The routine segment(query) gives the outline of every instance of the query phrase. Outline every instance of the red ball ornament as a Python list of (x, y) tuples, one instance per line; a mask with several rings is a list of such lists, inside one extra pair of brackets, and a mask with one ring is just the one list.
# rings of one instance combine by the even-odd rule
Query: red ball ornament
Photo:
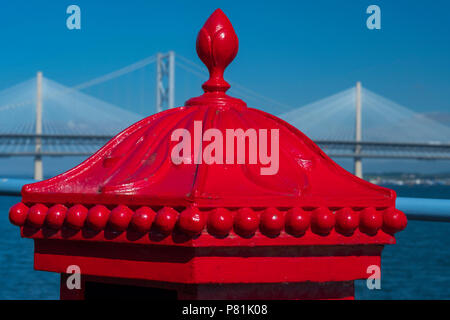
[(93, 229), (94, 230), (99, 231), (105, 229), (106, 225), (107, 225), (110, 214), (110, 210), (104, 206), (102, 205), (97, 205), (89, 209), (88, 213), (87, 220), (89, 227)]
[(259, 225), (259, 221), (258, 214), (249, 208), (243, 208), (238, 210), (237, 215), (236, 213), (234, 224), (236, 233), (246, 236), (250, 236), (257, 230)]
[(359, 213), (355, 212), (349, 208), (342, 208), (336, 212), (336, 230), (340, 233), (346, 235), (350, 235), (354, 233), (359, 224)]
[(233, 218), (232, 214), (229, 210), (222, 208), (217, 208), (212, 211), (209, 215), (208, 220), (208, 231), (213, 234), (220, 236), (224, 236), (229, 233), (233, 226)]
[(134, 229), (142, 233), (145, 233), (149, 231), (155, 219), (156, 213), (150, 208), (145, 206), (138, 209), (137, 209), (133, 216), (131, 220), (131, 224)]
[(82, 205), (78, 204), (73, 206), (68, 210), (66, 217), (66, 223), (72, 228), (77, 230), (81, 229), (84, 225), (88, 213), (88, 209)]
[(269, 234), (270, 235), (277, 235), (280, 233), (284, 226), (284, 217), (282, 213), (278, 210), (275, 208), (267, 208), (261, 215), (260, 220), (261, 230), (265, 233)]
[(178, 212), (172, 208), (170, 207), (164, 207), (157, 212), (156, 217), (154, 223), (157, 228), (162, 232), (167, 234), (171, 232), (174, 228), (178, 218)]
[(109, 222), (114, 229), (118, 231), (123, 231), (127, 229), (129, 225), (133, 215), (133, 211), (131, 209), (124, 205), (119, 205), (112, 210), (111, 213), (110, 217)]
[(181, 212), (178, 222), (178, 224), (181, 230), (189, 234), (197, 234), (201, 232), (206, 224), (206, 220), (203, 214), (196, 208), (188, 208)]
[(11, 223), (17, 226), (22, 226), (25, 224), (28, 214), (29, 208), (24, 204), (20, 202), (14, 205), (10, 208), (9, 215), (9, 219)]
[(305, 211), (300, 208), (291, 208), (286, 214), (285, 221), (286, 219), (286, 231), (291, 234), (295, 236), (300, 236), (304, 234), (309, 227), (311, 221), (311, 217), (310, 213)]
[(383, 225), (383, 229), (387, 232), (392, 234), (400, 231), (406, 228), (407, 224), (407, 219), (405, 214), (401, 211), (394, 208), (388, 208), (384, 213), (383, 220), (384, 224)]
[(60, 229), (62, 226), (64, 222), (68, 208), (61, 204), (57, 204), (49, 208), (46, 219), (46, 224), (50, 227), (54, 229)]
[(372, 207), (368, 207), (364, 209), (363, 209), (360, 214), (360, 230), (365, 233), (371, 235), (372, 235), (376, 234), (378, 230), (382, 227), (383, 223), (383, 218), (381, 213), (377, 211)]
[(48, 209), (45, 205), (41, 204), (35, 204), (30, 208), (28, 213), (27, 222), (31, 224), (33, 227), (40, 228), (44, 223), (48, 210)]
[(326, 235), (330, 233), (333, 228), (335, 224), (335, 218), (334, 214), (327, 208), (326, 207), (322, 207), (315, 209), (312, 213), (312, 231), (320, 235)]

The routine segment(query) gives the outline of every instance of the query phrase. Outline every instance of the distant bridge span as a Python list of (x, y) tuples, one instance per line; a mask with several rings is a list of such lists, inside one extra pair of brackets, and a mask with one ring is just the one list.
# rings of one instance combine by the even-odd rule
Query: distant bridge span
[[(0, 158), (11, 157), (34, 157), (34, 178), (40, 181), (43, 177), (42, 157), (90, 156), (120, 131), (141, 119), (143, 115), (125, 109), (119, 106), (133, 105), (139, 101), (146, 107), (145, 115), (175, 106), (175, 67), (180, 67), (177, 71), (185, 72), (189, 76), (194, 76), (203, 81), (208, 77), (206, 70), (188, 59), (171, 51), (165, 54), (157, 54), (75, 86), (68, 87), (44, 77), (40, 71), (35, 79), (31, 79), (0, 92)], [(388, 159), (450, 160), (450, 128), (385, 98), (366, 89), (358, 82), (355, 88), (350, 88), (328, 97), (299, 108), (286, 105), (229, 80), (231, 94), (244, 99), (252, 107), (268, 111), (275, 107), (277, 112), (272, 112), (299, 129), (314, 141), (332, 158), (354, 158), (355, 175), (362, 177), (362, 158)], [(94, 86), (106, 95), (100, 99), (94, 94), (86, 94)], [(193, 82), (182, 75), (176, 78), (185, 80), (180, 87), (188, 86)], [(134, 82), (126, 91), (120, 81), (125, 80)], [(155, 71), (155, 77), (150, 77), (144, 72)], [(185, 93), (182, 98), (189, 98), (191, 94)], [(143, 86), (151, 82), (152, 88)], [(131, 100), (125, 103), (122, 98)]]
[[(44, 134), (40, 135), (24, 134), (0, 134), (0, 145), (12, 147), (18, 151), (0, 151), (0, 157), (29, 157), (44, 156), (53, 157), (76, 156), (89, 156), (114, 137), (111, 135), (56, 135)], [(450, 160), (450, 143), (441, 143), (387, 142), (363, 141), (359, 142), (347, 141), (314, 140), (330, 157), (337, 158), (353, 158), (358, 157), (362, 158), (385, 159), (407, 159), (430, 160)], [(28, 145), (30, 148), (35, 146), (36, 141), (40, 141), (43, 147), (39, 153), (33, 150), (26, 150)], [(52, 151), (52, 149), (61, 149), (62, 146), (70, 147), (71, 151)], [(354, 152), (359, 149), (359, 153)]]

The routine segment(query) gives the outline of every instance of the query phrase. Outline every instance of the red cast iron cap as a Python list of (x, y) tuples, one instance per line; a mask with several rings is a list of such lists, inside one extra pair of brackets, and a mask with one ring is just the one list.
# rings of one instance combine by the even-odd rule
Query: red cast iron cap
[[(310, 222), (319, 235), (324, 236), (341, 229), (343, 234), (352, 234), (362, 221), (367, 234), (374, 235), (381, 227), (388, 233), (399, 231), (407, 225), (404, 214), (395, 209), (395, 192), (369, 183), (345, 171), (332, 160), (313, 142), (295, 127), (272, 115), (247, 106), (242, 100), (228, 96), (226, 92), (230, 86), (223, 78), (225, 68), (236, 56), (238, 49), (238, 39), (230, 22), (219, 8), (212, 14), (198, 34), (197, 41), (197, 53), (210, 72), (210, 78), (203, 84), (204, 94), (186, 101), (186, 106), (172, 109), (150, 116), (134, 124), (117, 135), (96, 153), (78, 166), (53, 178), (24, 186), (22, 190), (23, 201), (33, 212), (42, 213), (42, 207), (31, 207), (37, 204), (44, 204), (48, 207), (57, 204), (82, 206), (64, 213), (76, 228), (85, 223), (98, 229), (113, 224), (113, 229), (117, 231), (133, 228), (143, 231), (150, 230), (153, 220), (166, 234), (180, 226), (193, 235), (205, 229), (215, 230), (224, 235), (232, 229), (246, 238), (258, 230), (266, 230), (268, 236), (274, 236), (286, 229), (297, 235), (305, 234)], [(252, 138), (258, 144), (253, 150), (246, 144), (244, 161), (238, 162), (237, 139), (231, 157), (226, 147), (227, 132), (240, 129), (250, 135), (244, 141), (249, 142)], [(223, 163), (204, 163), (209, 160), (202, 156), (215, 143), (219, 143), (216, 136), (201, 137), (210, 128), (223, 137)], [(181, 163), (174, 163), (172, 155), (186, 135), (192, 137), (181, 155)], [(23, 225), (25, 208), (23, 204), (17, 206), (17, 215), (11, 218), (14, 224)], [(262, 161), (261, 153), (268, 155), (276, 145), (278, 133), (278, 159), (272, 154), (271, 163)], [(239, 208), (250, 208), (262, 211), (254, 216), (248, 212), (237, 213)], [(133, 208), (145, 207), (136, 218), (126, 206)], [(389, 226), (383, 225), (384, 211), (389, 209)], [(44, 223), (37, 213), (33, 226)], [(265, 154), (261, 141), (268, 141)], [(218, 147), (213, 155), (221, 159)], [(351, 208), (339, 212), (336, 220), (335, 213), (343, 208)], [(179, 208), (179, 220), (173, 208)], [(204, 214), (207, 209), (215, 212)], [(362, 211), (364, 219), (358, 219)], [(262, 215), (263, 210), (270, 212)]]

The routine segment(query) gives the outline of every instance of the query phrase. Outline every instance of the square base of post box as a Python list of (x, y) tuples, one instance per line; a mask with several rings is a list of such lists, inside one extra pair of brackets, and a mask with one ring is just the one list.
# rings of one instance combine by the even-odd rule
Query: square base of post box
[[(364, 245), (333, 245), (234, 247), (194, 247), (128, 244), (124, 243), (95, 243), (97, 242), (35, 239), (35, 269), (61, 273), (61, 298), (66, 299), (96, 298), (114, 293), (114, 297), (156, 298), (193, 299), (352, 299), (354, 295), (353, 280), (366, 279), (372, 274), (370, 267), (374, 265), (380, 268), (382, 245), (378, 244)], [(67, 280), (74, 280), (73, 265), (79, 270), (81, 277), (81, 289), (68, 289)]]

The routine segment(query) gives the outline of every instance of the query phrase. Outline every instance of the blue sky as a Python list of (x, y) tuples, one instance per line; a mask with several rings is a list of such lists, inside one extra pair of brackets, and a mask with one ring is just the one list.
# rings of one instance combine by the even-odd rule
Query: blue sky
[[(449, 1), (319, 1), (93, 1), (3, 1), (0, 12), (0, 33), (3, 39), (0, 54), (0, 90), (34, 76), (36, 70), (43, 70), (46, 76), (67, 85), (74, 85), (116, 69), (161, 51), (174, 50), (184, 56), (200, 63), (195, 52), (195, 41), (197, 32), (214, 8), (221, 7), (231, 20), (240, 39), (240, 50), (238, 56), (227, 72), (227, 77), (255, 91), (292, 106), (300, 106), (350, 87), (358, 80), (371, 90), (412, 109), (422, 112), (439, 111), (450, 111), (450, 25), (448, 21)], [(66, 7), (71, 4), (80, 5), (82, 17), (82, 29), (69, 31), (66, 27)], [(365, 9), (371, 4), (377, 4), (381, 9), (381, 30), (367, 30)]]
[[(313, 1), (136, 1), (66, 1), (2, 1), (0, 13), (0, 33), (2, 38), (0, 54), (0, 89), (6, 88), (34, 76), (37, 70), (43, 70), (45, 76), (69, 86), (89, 80), (159, 52), (172, 50), (200, 64), (195, 52), (195, 40), (198, 31), (212, 12), (219, 7), (227, 14), (234, 26), (240, 40), (239, 54), (226, 73), (227, 78), (285, 104), (298, 107), (348, 88), (360, 80), (369, 89), (411, 109), (421, 112), (450, 112), (450, 23), (448, 18), (450, 1), (379, 0)], [(69, 31), (66, 27), (66, 9), (71, 3), (81, 7), (82, 29)], [(381, 30), (367, 30), (365, 9), (373, 3), (381, 7)], [(177, 105), (190, 97), (182, 95), (183, 90), (177, 90)], [(59, 160), (49, 159), (53, 164), (60, 164)]]

